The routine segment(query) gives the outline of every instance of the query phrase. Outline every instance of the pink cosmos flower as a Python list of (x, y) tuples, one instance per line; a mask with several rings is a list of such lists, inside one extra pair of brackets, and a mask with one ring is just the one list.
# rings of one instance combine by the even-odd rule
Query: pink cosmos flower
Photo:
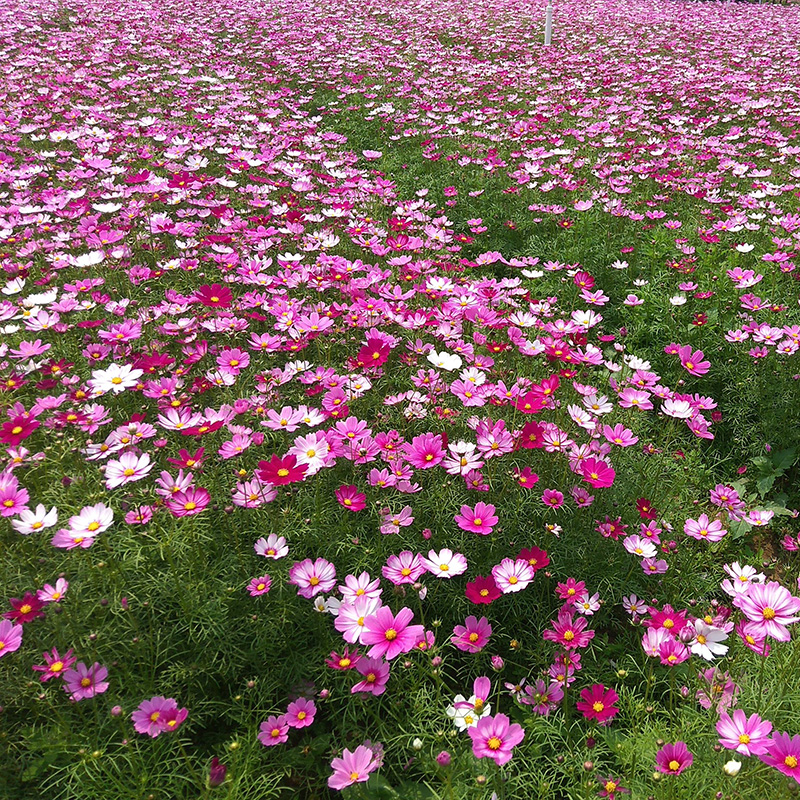
[(295, 562), (289, 571), (289, 578), (288, 583), (298, 587), (298, 595), (307, 599), (311, 599), (320, 593), (326, 593), (332, 590), (336, 584), (336, 574), (334, 565), (323, 558), (317, 558), (316, 560), (306, 559), (301, 562)]
[(476, 758), (492, 758), (499, 766), (511, 761), (513, 748), (521, 742), (525, 735), (524, 729), (516, 723), (511, 724), (509, 719), (504, 713), (481, 718), (475, 726), (467, 729), (473, 744), (473, 753)]
[(384, 659), (359, 657), (355, 664), (355, 668), (363, 678), (351, 688), (351, 693), (371, 693), (377, 696), (381, 695), (385, 692), (390, 673), (390, 665)]
[(17, 625), (7, 620), (2, 620), (0, 623), (0, 658), (13, 652), (19, 649), (21, 645), (23, 630), (22, 625)]
[(612, 485), (616, 474), (614, 469), (605, 462), (599, 459), (586, 458), (581, 465), (581, 473), (585, 481), (596, 488), (604, 488)]
[(447, 548), (444, 548), (437, 553), (435, 550), (430, 550), (428, 554), (428, 558), (422, 558), (421, 560), (427, 571), (437, 577), (448, 579), (463, 574), (467, 569), (467, 559), (462, 555)]
[(719, 520), (710, 521), (707, 515), (703, 512), (697, 520), (687, 519), (684, 525), (684, 533), (693, 538), (700, 540), (705, 540), (713, 543), (721, 540), (727, 533)]
[(766, 753), (771, 743), (769, 735), (772, 730), (772, 722), (761, 719), (758, 714), (753, 714), (748, 718), (743, 710), (737, 708), (732, 717), (725, 711), (720, 712), (720, 718), (716, 725), (716, 729), (720, 737), (719, 742), (725, 747), (733, 750), (745, 756), (760, 755)]
[(442, 444), (441, 436), (431, 433), (426, 433), (419, 436), (414, 437), (411, 443), (404, 444), (402, 448), (408, 462), (414, 467), (420, 469), (428, 469), (436, 466), (444, 460), (446, 452)]
[(576, 706), (586, 719), (595, 720), (602, 725), (608, 725), (620, 709), (613, 705), (619, 700), (617, 693), (612, 689), (600, 684), (594, 684), (591, 688), (582, 690), (581, 695), (582, 700), (577, 702)]
[(268, 593), (271, 587), (271, 579), (269, 575), (263, 575), (263, 576), (252, 579), (247, 588), (251, 596), (259, 596)]
[(367, 654), (372, 658), (384, 657), (390, 661), (398, 655), (412, 649), (425, 632), (422, 625), (410, 625), (414, 612), (408, 607), (401, 608), (395, 617), (389, 607), (383, 607), (365, 619), (364, 630), (361, 638), (364, 645), (372, 645)]
[[(32, 669), (37, 672), (41, 672), (40, 682), (46, 682), (53, 678), (62, 677), (64, 670), (72, 666), (76, 660), (73, 654), (73, 650), (69, 649), (63, 656), (60, 656), (57, 649), (53, 648), (49, 653), (44, 651), (43, 656), (45, 661), (45, 665), (33, 665)], [(2, 640), (2, 635), (0, 632), (0, 640)], [(2, 649), (0, 649), (0, 655), (2, 655)]]
[(184, 491), (179, 491), (164, 501), (167, 508), (174, 517), (181, 517), (195, 515), (201, 513), (210, 503), (211, 497), (208, 491), (201, 487), (192, 486)]
[(485, 647), (488, 642), (492, 632), (492, 628), (486, 617), (482, 617), (479, 621), (475, 616), (468, 616), (465, 621), (465, 625), (455, 625), (451, 642), (460, 650), (473, 653), (479, 652)]
[(10, 472), (0, 473), (0, 516), (4, 517), (8, 517), (20, 514), (29, 510), (27, 504), (29, 500), (29, 492), (24, 488), (19, 487), (18, 479)]
[(608, 441), (621, 447), (628, 447), (638, 443), (638, 438), (632, 432), (621, 424), (612, 427), (608, 425), (603, 426), (603, 434)]
[(779, 641), (790, 641), (790, 634), (787, 625), (797, 622), (800, 618), (796, 616), (800, 611), (800, 599), (792, 596), (788, 589), (773, 581), (766, 584), (753, 584), (747, 593), (738, 595), (733, 600), (733, 604), (738, 607), (753, 624), (756, 629)]
[(382, 573), (384, 577), (395, 585), (408, 584), (414, 584), (425, 571), (425, 567), (419, 554), (416, 554), (410, 551), (404, 551), (396, 555), (389, 556), (387, 563), (382, 569)]
[(563, 505), (564, 499), (564, 495), (560, 491), (551, 489), (545, 489), (542, 496), (543, 503), (548, 506), (555, 509), (559, 508)]
[(564, 694), (563, 690), (558, 683), (554, 683), (546, 684), (543, 680), (538, 679), (533, 686), (526, 686), (523, 693), (519, 697), (519, 702), (525, 705), (529, 705), (537, 713), (543, 716), (547, 716), (550, 712), (556, 708), (563, 698)]
[(343, 485), (338, 488), (335, 493), (338, 503), (350, 511), (356, 512), (362, 510), (366, 505), (366, 495), (358, 492), (356, 485)]
[(369, 778), (370, 773), (377, 769), (379, 765), (375, 757), (373, 750), (361, 744), (352, 752), (344, 748), (342, 757), (333, 759), (331, 765), (333, 773), (328, 780), (329, 788), (341, 790), (356, 783), (366, 782)]
[(116, 460), (108, 461), (105, 468), (106, 488), (111, 490), (132, 482), (138, 481), (146, 477), (152, 468), (150, 456), (145, 453), (139, 456), (131, 452), (125, 452)]
[(461, 506), (460, 514), (455, 516), (454, 520), (462, 530), (468, 531), (484, 535), (488, 535), (492, 532), (493, 526), (497, 524), (498, 518), (495, 514), (495, 505), (479, 502), (475, 505), (474, 509), (466, 505)]
[(188, 717), (188, 709), (178, 709), (176, 700), (172, 698), (166, 698), (159, 696), (142, 702), (136, 711), (132, 713), (131, 717), (135, 730), (141, 734), (146, 734), (153, 738), (164, 732), (170, 732), (174, 730)]
[(709, 371), (710, 365), (710, 361), (704, 361), (704, 353), (698, 350), (693, 352), (690, 345), (684, 345), (678, 349), (677, 353), (681, 361), (682, 366), (691, 374), (699, 376), (704, 375)]
[(267, 746), (273, 746), (284, 743), (288, 740), (288, 736), (289, 726), (285, 715), (279, 716), (269, 716), (266, 721), (261, 723), (258, 738), (262, 745)]
[(773, 736), (768, 745), (767, 752), (759, 755), (760, 760), (800, 783), (800, 735), (791, 736), (787, 733), (777, 732)]
[(656, 768), (661, 772), (667, 774), (678, 775), (685, 769), (691, 765), (693, 761), (693, 755), (689, 752), (685, 742), (679, 741), (674, 744), (666, 744), (659, 750), (656, 756)]
[(73, 701), (78, 701), (94, 697), (95, 695), (104, 693), (110, 685), (106, 680), (108, 673), (107, 668), (96, 662), (91, 667), (87, 667), (83, 662), (79, 662), (74, 669), (68, 669), (63, 672), (64, 685), (63, 687)]
[(519, 558), (515, 560), (507, 558), (492, 569), (492, 577), (496, 585), (504, 594), (517, 592), (526, 588), (534, 580), (535, 572), (527, 560)]
[(285, 719), (288, 725), (293, 728), (299, 729), (310, 726), (313, 722), (316, 714), (316, 707), (313, 701), (302, 697), (297, 700), (289, 704), (285, 715)]
[(552, 622), (552, 630), (545, 630), (542, 635), (545, 639), (555, 642), (566, 650), (585, 647), (596, 633), (592, 630), (586, 630), (588, 623), (585, 617), (573, 618), (573, 610), (567, 606), (559, 612), (557, 620)]

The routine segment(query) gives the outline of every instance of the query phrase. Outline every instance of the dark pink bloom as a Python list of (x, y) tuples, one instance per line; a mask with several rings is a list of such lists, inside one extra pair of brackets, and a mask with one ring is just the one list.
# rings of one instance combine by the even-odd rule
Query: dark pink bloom
[(335, 493), (338, 503), (350, 511), (356, 512), (362, 510), (366, 504), (366, 495), (358, 492), (356, 485), (343, 485), (338, 488)]
[(428, 469), (436, 466), (442, 462), (446, 454), (440, 435), (426, 433), (419, 436), (414, 437), (411, 443), (404, 444), (402, 448), (408, 462), (417, 469)]
[[(73, 650), (70, 649), (61, 657), (55, 647), (49, 653), (44, 651), (43, 656), (46, 665), (36, 665), (32, 666), (33, 671), (41, 672), (40, 682), (46, 682), (53, 678), (62, 677), (64, 670), (72, 666), (76, 660), (73, 654)], [(0, 656), (4, 650), (0, 648)]]
[(582, 690), (581, 695), (582, 700), (577, 702), (576, 706), (586, 719), (595, 720), (602, 725), (607, 725), (620, 710), (614, 705), (619, 699), (617, 693), (612, 689), (600, 684), (594, 684), (591, 688)]
[(587, 458), (583, 462), (581, 466), (582, 475), (585, 481), (596, 488), (604, 488), (612, 485), (616, 474), (613, 468), (603, 461), (591, 458)]
[(685, 742), (679, 741), (674, 744), (667, 744), (659, 750), (656, 756), (656, 768), (661, 772), (667, 774), (677, 775), (692, 764), (693, 760), (693, 755), (689, 752)]
[(358, 693), (360, 692), (371, 693), (377, 696), (383, 694), (390, 675), (390, 665), (382, 659), (378, 658), (370, 658), (360, 657), (356, 665), (356, 670), (362, 675), (363, 679), (355, 684), (351, 689), (351, 693)]
[(787, 733), (777, 732), (773, 736), (766, 753), (759, 755), (760, 760), (800, 783), (800, 735), (791, 736)]

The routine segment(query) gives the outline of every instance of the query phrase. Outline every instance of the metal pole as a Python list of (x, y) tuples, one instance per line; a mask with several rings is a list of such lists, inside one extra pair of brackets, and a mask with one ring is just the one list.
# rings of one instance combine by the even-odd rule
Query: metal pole
[(551, 45), (552, 34), (553, 12), (552, 0), (548, 0), (548, 3), (546, 9), (545, 32), (544, 44), (547, 46)]

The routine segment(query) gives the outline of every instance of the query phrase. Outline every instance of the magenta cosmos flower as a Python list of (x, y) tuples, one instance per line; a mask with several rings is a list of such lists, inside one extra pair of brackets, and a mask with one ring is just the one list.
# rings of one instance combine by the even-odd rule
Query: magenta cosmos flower
[(361, 744), (352, 752), (345, 748), (341, 758), (334, 758), (331, 764), (333, 773), (328, 780), (329, 788), (340, 790), (355, 783), (366, 782), (369, 778), (370, 773), (377, 769), (378, 765), (373, 750)]
[(426, 433), (413, 438), (412, 442), (402, 446), (407, 461), (414, 467), (418, 469), (428, 469), (436, 466), (442, 462), (446, 454), (440, 435)]
[(486, 617), (482, 617), (479, 621), (475, 616), (468, 616), (465, 621), (465, 625), (457, 625), (454, 629), (452, 639), (454, 646), (463, 651), (474, 653), (480, 652), (485, 647), (488, 642), (492, 632), (492, 628)]
[(581, 701), (577, 702), (576, 706), (586, 719), (593, 719), (602, 725), (608, 725), (619, 710), (614, 704), (620, 699), (613, 689), (607, 689), (603, 684), (595, 684), (589, 689), (581, 690)]
[(766, 753), (759, 756), (760, 760), (800, 783), (800, 734), (790, 737), (788, 733), (779, 732), (774, 734)]
[(693, 761), (693, 755), (689, 752), (685, 742), (679, 741), (674, 744), (667, 744), (659, 750), (656, 756), (656, 766), (659, 771), (666, 774), (678, 775), (685, 769), (691, 765)]
[(357, 487), (353, 485), (343, 485), (338, 488), (335, 493), (338, 503), (350, 511), (356, 512), (362, 510), (366, 505), (366, 495), (357, 491)]
[(279, 716), (269, 716), (267, 720), (261, 723), (258, 738), (262, 745), (269, 747), (284, 743), (288, 740), (288, 734), (289, 726), (285, 715)]
[(176, 729), (185, 719), (188, 715), (188, 709), (178, 709), (176, 699), (158, 696), (141, 702), (136, 711), (132, 713), (131, 717), (135, 730), (141, 734), (146, 734), (153, 738), (164, 732), (169, 732)]
[(769, 735), (772, 729), (772, 722), (761, 719), (758, 714), (753, 714), (748, 718), (743, 710), (739, 709), (734, 711), (733, 718), (725, 711), (721, 712), (719, 721), (717, 722), (716, 729), (720, 737), (720, 744), (745, 756), (760, 755), (767, 752), (770, 742)]
[(492, 758), (499, 766), (511, 761), (513, 748), (523, 740), (525, 733), (522, 727), (516, 723), (510, 724), (509, 718), (503, 714), (498, 714), (493, 717), (487, 716), (480, 719), (476, 725), (468, 730), (473, 746), (473, 753), (476, 758)]
[(200, 513), (209, 505), (211, 498), (209, 492), (205, 489), (201, 487), (190, 486), (186, 490), (177, 492), (164, 501), (167, 508), (174, 517), (181, 517), (195, 515)]
[(64, 688), (72, 700), (77, 701), (94, 697), (95, 695), (104, 693), (110, 685), (106, 680), (108, 673), (107, 668), (96, 662), (91, 667), (87, 667), (83, 662), (79, 662), (74, 669), (68, 669), (63, 672)]
[(390, 676), (390, 665), (381, 659), (377, 659), (360, 657), (355, 664), (355, 668), (362, 677), (362, 680), (356, 683), (351, 689), (351, 693), (371, 693), (378, 697), (385, 692), (385, 688)]
[(567, 606), (559, 612), (557, 620), (552, 622), (552, 630), (545, 630), (542, 635), (544, 639), (552, 641), (558, 644), (566, 650), (585, 647), (596, 633), (592, 630), (585, 630), (588, 625), (586, 618), (581, 616), (576, 619), (573, 618), (573, 610)]
[(492, 532), (493, 526), (497, 524), (498, 518), (495, 514), (495, 505), (478, 502), (473, 509), (469, 506), (463, 505), (460, 510), (460, 514), (453, 517), (460, 529), (484, 535), (488, 535)]
[(588, 458), (581, 464), (581, 471), (583, 479), (595, 488), (602, 488), (609, 487), (613, 484), (616, 474), (614, 469), (602, 460), (592, 458)]
[[(67, 669), (75, 663), (76, 659), (73, 655), (73, 650), (69, 649), (62, 657), (58, 652), (57, 648), (53, 648), (49, 653), (44, 651), (43, 656), (45, 663), (44, 665), (33, 665), (32, 669), (37, 672), (41, 672), (40, 682), (46, 682), (53, 678), (61, 677), (65, 669)], [(0, 657), (4, 651), (0, 648)], [(2, 641), (2, 633), (0, 633), (0, 641)]]
[(268, 593), (271, 587), (271, 579), (269, 575), (264, 575), (259, 577), (252, 579), (247, 588), (251, 596), (259, 596)]
[(323, 558), (318, 558), (313, 562), (309, 559), (293, 564), (289, 572), (289, 583), (298, 587), (298, 594), (304, 598), (311, 599), (320, 593), (330, 592), (336, 586), (336, 574), (334, 565)]
[(13, 652), (18, 650), (21, 645), (23, 629), (21, 625), (16, 625), (11, 622), (3, 619), (0, 623), (0, 658)]
[(410, 625), (413, 618), (413, 611), (406, 607), (401, 608), (395, 617), (390, 608), (384, 606), (364, 620), (364, 629), (361, 639), (363, 644), (372, 646), (367, 654), (372, 658), (385, 657), (388, 661), (400, 654), (410, 651), (424, 635), (424, 629), (422, 625)]
[(704, 353), (699, 350), (693, 352), (690, 345), (684, 345), (678, 349), (677, 354), (679, 357), (682, 365), (689, 373), (699, 376), (705, 375), (709, 370), (710, 366), (710, 362), (704, 360)]
[(306, 698), (301, 698), (289, 704), (285, 717), (287, 723), (290, 727), (298, 729), (310, 726), (313, 722), (316, 714), (316, 707), (313, 701)]
[(752, 584), (748, 592), (736, 596), (733, 602), (753, 624), (754, 629), (779, 641), (790, 641), (790, 635), (787, 625), (797, 622), (800, 617), (796, 616), (800, 611), (800, 599), (796, 598), (784, 587), (775, 581), (764, 584)]

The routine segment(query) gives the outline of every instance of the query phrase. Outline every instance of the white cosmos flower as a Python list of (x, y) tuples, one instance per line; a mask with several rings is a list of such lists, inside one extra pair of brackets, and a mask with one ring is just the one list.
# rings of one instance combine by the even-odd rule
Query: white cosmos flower
[(670, 298), (670, 304), (674, 306), (680, 306), (684, 305), (687, 301), (686, 296), (682, 294), (678, 294)]
[(713, 627), (701, 620), (696, 620), (694, 624), (695, 637), (690, 644), (690, 649), (693, 654), (698, 655), (708, 661), (712, 661), (715, 657), (725, 655), (729, 649), (727, 645), (720, 644), (729, 637), (724, 631)]
[(462, 360), (460, 356), (444, 351), (440, 353), (432, 351), (427, 355), (427, 360), (436, 367), (449, 371), (459, 369), (462, 365)]
[(56, 507), (52, 507), (48, 512), (43, 504), (39, 504), (34, 511), (27, 510), (21, 511), (19, 519), (11, 520), (11, 525), (20, 533), (24, 535), (28, 535), (53, 526), (57, 523), (58, 515)]

